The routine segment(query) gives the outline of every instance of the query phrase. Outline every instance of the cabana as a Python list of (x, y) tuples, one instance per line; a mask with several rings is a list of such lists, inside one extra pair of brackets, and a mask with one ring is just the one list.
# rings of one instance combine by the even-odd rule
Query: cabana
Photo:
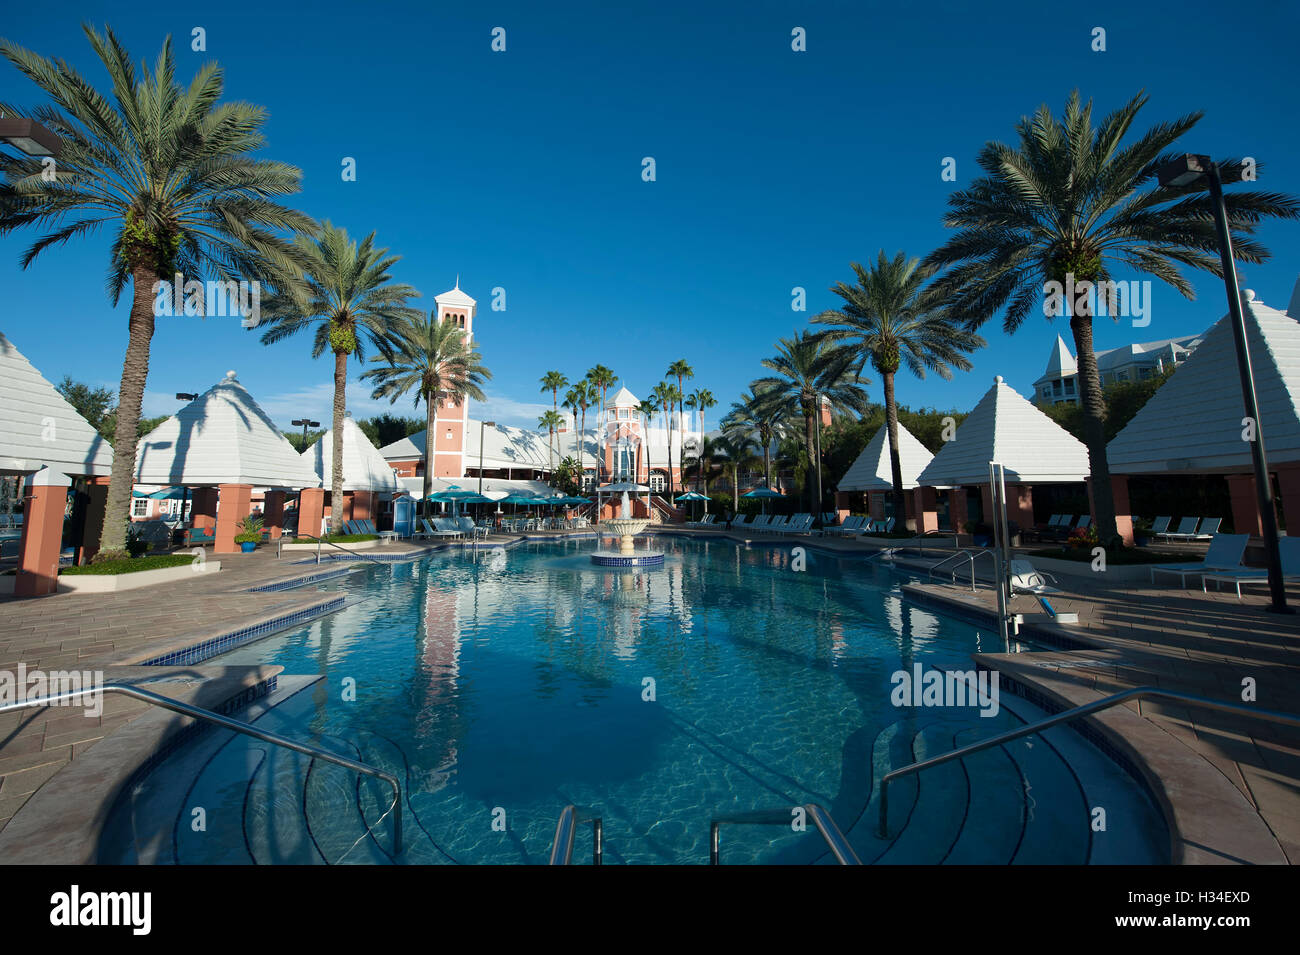
[(214, 529), (214, 553), (236, 553), (240, 550), (234, 541), (243, 520), (250, 514), (253, 487), (266, 488), (263, 520), (273, 539), (282, 534), (285, 492), (289, 490), (317, 488), (319, 480), (278, 429), (232, 372), (141, 439), (137, 453), (135, 479), (136, 484), (189, 487), (193, 489), (193, 525), (196, 530)]
[[(850, 493), (861, 492), (867, 494), (867, 510), (874, 520), (886, 519), (885, 503), (893, 494), (892, 467), (887, 426), (882, 426), (853, 463), (838, 484), (835, 497), (836, 507), (841, 521), (850, 513)], [(904, 491), (914, 491), (917, 486), (917, 477), (933, 458), (933, 454), (900, 423), (898, 429), (900, 468)], [(907, 495), (908, 515), (895, 515), (901, 529), (904, 519), (911, 516), (913, 495)]]
[[(349, 415), (343, 419), (343, 521), (360, 520), (373, 520), (377, 517), (379, 495), (393, 495), (399, 488), (396, 474), (388, 462)], [(318, 534), (323, 517), (329, 514), (332, 491), (333, 451), (333, 433), (331, 429), (301, 454), (305, 465), (312, 470), (321, 485), (320, 490), (304, 494), (300, 502), (300, 528), (311, 534)]]
[[(1228, 485), (1234, 532), (1259, 536), (1262, 532), (1250, 447), (1231, 319), (1224, 316), (1206, 334), (1201, 344), (1108, 445), (1108, 458), (1117, 510), (1129, 510), (1128, 476), (1141, 475), (1224, 476)], [(1300, 532), (1300, 323), (1300, 285), (1298, 281), (1287, 313), (1260, 302), (1252, 290), (1243, 290), (1243, 315), (1268, 463), (1276, 479), (1289, 533)]]
[(997, 461), (1006, 467), (1008, 518), (1024, 529), (1034, 526), (1032, 490), (1034, 485), (1085, 483), (1090, 472), (1086, 447), (997, 376), (992, 386), (958, 428), (952, 440), (947, 442), (918, 475), (915, 506), (918, 532), (937, 530), (936, 489), (950, 487), (949, 514), (953, 530), (960, 531), (968, 516), (966, 488), (979, 487), (984, 518), (991, 521), (993, 512), (988, 463)]
[(56, 390), (5, 336), (0, 333), (0, 475), (22, 478), (24, 510), (13, 593), (20, 596), (42, 596), (55, 592), (69, 491), (75, 480), (79, 490), (73, 512), (73, 537), (83, 563), (97, 551), (113, 458), (112, 447)]

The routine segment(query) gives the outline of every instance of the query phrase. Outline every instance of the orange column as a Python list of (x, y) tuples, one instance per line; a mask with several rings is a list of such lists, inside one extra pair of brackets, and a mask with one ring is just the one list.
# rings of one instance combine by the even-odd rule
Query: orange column
[(284, 513), (285, 491), (281, 490), (271, 490), (266, 492), (263, 515), (265, 527), (269, 530), (271, 539), (275, 540), (282, 536), (284, 521)]
[[(935, 490), (931, 487), (918, 487), (913, 491), (915, 531), (919, 534), (938, 530)], [(896, 521), (895, 530), (901, 530)]]
[(1117, 530), (1125, 545), (1133, 546), (1135, 542), (1128, 485), (1128, 480), (1126, 476), (1112, 476), (1111, 480), (1113, 501), (1116, 513), (1116, 520)]
[(208, 528), (215, 528), (216, 524), (218, 492), (216, 488), (205, 487), (194, 489), (192, 493), (192, 502), (191, 509), (192, 525), (195, 529)]
[(1249, 534), (1253, 536), (1262, 536), (1263, 532), (1258, 507), (1255, 481), (1253, 474), (1227, 474), (1227, 480), (1230, 496), (1234, 530), (1238, 534)]
[(320, 535), (325, 506), (325, 491), (321, 488), (306, 488), (300, 492), (298, 507), (299, 512), (298, 527), (298, 533), (315, 537)]
[(251, 508), (251, 485), (233, 484), (222, 484), (220, 487), (214, 548), (214, 553), (230, 554), (239, 552), (239, 547), (233, 539), (240, 532), (243, 520), (249, 515)]
[(1006, 484), (1007, 516), (1008, 521), (1016, 523), (1022, 531), (1034, 527), (1032, 492), (1032, 485), (1010, 484)]
[(849, 492), (837, 492), (834, 497), (836, 513), (840, 524), (851, 514), (850, 497)]
[(71, 481), (66, 475), (44, 467), (27, 479), (27, 493), (24, 497), (24, 520), (14, 590), (15, 596), (42, 596), (54, 593), (56, 589), (67, 496)]
[(954, 533), (964, 533), (964, 526), (969, 520), (968, 516), (966, 492), (965, 487), (956, 487), (949, 490), (949, 517)]

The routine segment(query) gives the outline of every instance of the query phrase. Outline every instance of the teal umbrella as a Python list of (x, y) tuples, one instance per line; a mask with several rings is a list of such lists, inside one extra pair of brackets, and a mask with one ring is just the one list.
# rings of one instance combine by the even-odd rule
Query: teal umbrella
[(765, 487), (759, 487), (741, 496), (742, 498), (759, 499), (762, 503), (762, 513), (765, 513), (765, 503), (766, 499), (784, 499), (785, 495)]

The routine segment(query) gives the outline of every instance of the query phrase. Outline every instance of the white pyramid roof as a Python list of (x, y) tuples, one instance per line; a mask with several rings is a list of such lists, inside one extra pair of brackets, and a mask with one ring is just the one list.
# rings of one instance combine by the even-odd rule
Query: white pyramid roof
[[(1225, 316), (1206, 333), (1201, 344), (1107, 447), (1110, 471), (1117, 474), (1250, 471), (1252, 467), (1251, 446), (1242, 439), (1244, 410), (1231, 321)], [(1255, 299), (1252, 291), (1246, 290), (1243, 311), (1265, 445), (1270, 464), (1300, 461), (1300, 326), (1296, 319)]]
[(446, 305), (472, 307), (476, 306), (476, 301), (460, 289), (457, 278), (456, 286), (451, 290), (446, 291), (435, 296), (435, 303), (442, 305)]
[[(398, 489), (396, 476), (390, 465), (351, 417), (345, 417), (343, 421), (343, 490), (392, 492)], [(333, 432), (331, 428), (302, 453), (303, 460), (314, 473), (320, 485), (327, 490), (332, 490), (333, 450)]]
[(953, 439), (945, 444), (918, 476), (919, 485), (937, 487), (988, 483), (988, 463), (995, 461), (1005, 465), (1007, 480), (1022, 483), (1070, 483), (1084, 481), (1090, 472), (1086, 447), (998, 377), (994, 384), (959, 427)]
[(70, 476), (107, 475), (111, 472), (113, 453), (111, 446), (57, 391), (4, 335), (0, 333), (0, 473), (29, 473), (46, 466)]
[(632, 394), (629, 389), (624, 386), (615, 394), (610, 402), (610, 406), (615, 407), (638, 407), (640, 403), (639, 399)]
[[(838, 484), (838, 491), (886, 491), (893, 489), (891, 460), (888, 441), (888, 429), (882, 426), (850, 467)], [(900, 423), (898, 429), (900, 468), (904, 489), (914, 489), (917, 485), (917, 477), (935, 456)]]
[(1076, 361), (1067, 346), (1062, 337), (1058, 334), (1047, 364), (1045, 374), (1049, 376), (1068, 375), (1077, 373)]
[(232, 373), (142, 438), (137, 451), (135, 483), (157, 485), (213, 486), (225, 483), (284, 488), (318, 487), (320, 481)]

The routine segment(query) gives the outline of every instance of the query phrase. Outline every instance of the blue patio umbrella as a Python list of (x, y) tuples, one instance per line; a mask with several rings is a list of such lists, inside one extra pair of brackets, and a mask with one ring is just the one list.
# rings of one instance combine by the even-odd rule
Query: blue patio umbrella
[(456, 505), (464, 503), (479, 503), (490, 502), (490, 499), (483, 496), (474, 491), (463, 489), (456, 485), (452, 485), (447, 488), (429, 495), (428, 500), (436, 502), (451, 503), (453, 507), (452, 514), (456, 514)]
[[(690, 501), (708, 501), (712, 499), (708, 496), (694, 491), (689, 491), (677, 496), (674, 500), (675, 502)], [(707, 505), (705, 511), (707, 514)]]
[(182, 487), (169, 487), (153, 492), (145, 492), (138, 490), (133, 490), (133, 497), (157, 500), (178, 499), (182, 499), (188, 494), (188, 488)]
[(762, 513), (765, 513), (765, 501), (768, 499), (784, 499), (785, 495), (765, 487), (759, 487), (741, 496), (742, 498), (755, 499), (759, 499), (762, 503)]

